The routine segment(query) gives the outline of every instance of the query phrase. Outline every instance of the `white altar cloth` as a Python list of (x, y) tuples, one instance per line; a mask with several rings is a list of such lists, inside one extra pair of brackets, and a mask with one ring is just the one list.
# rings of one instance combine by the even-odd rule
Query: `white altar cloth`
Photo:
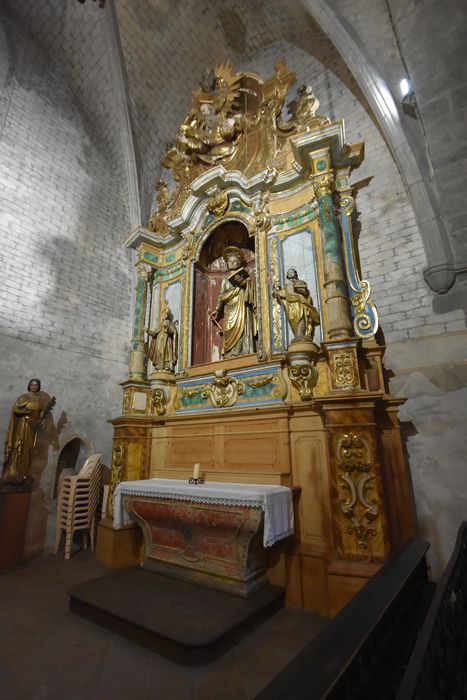
[(130, 515), (125, 511), (122, 501), (122, 495), (153, 497), (232, 506), (247, 506), (261, 508), (264, 512), (264, 528), (263, 543), (265, 547), (269, 547), (294, 533), (294, 520), (292, 496), (292, 491), (289, 487), (274, 485), (212, 482), (195, 485), (182, 480), (153, 478), (153, 479), (120, 482), (113, 495), (114, 517), (114, 526), (117, 530), (124, 525), (132, 522)]

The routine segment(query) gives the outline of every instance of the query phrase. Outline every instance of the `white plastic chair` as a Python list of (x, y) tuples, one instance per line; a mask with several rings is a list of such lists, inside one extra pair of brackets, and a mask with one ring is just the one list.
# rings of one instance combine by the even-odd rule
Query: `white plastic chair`
[(102, 454), (96, 454), (89, 457), (77, 475), (68, 475), (61, 478), (57, 509), (56, 530), (55, 553), (58, 553), (62, 531), (65, 530), (65, 558), (70, 559), (72, 538), (75, 531), (82, 529), (83, 547), (87, 549), (87, 541), (89, 535), (92, 551), (94, 551), (97, 509), (99, 498), (102, 465), (100, 461)]

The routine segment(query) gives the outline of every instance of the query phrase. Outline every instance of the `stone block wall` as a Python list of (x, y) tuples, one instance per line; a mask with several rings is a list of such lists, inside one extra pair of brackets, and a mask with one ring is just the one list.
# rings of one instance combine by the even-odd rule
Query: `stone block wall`
[(121, 392), (118, 382), (127, 377), (127, 358), (132, 308), (131, 257), (120, 241), (128, 227), (126, 203), (119, 180), (115, 178), (115, 162), (63, 77), (14, 13), (3, 6), (0, 16), (0, 210), (2, 283), (0, 289), (0, 435), (2, 447), (12, 403), (26, 388), (30, 376), (40, 376), (44, 390), (57, 397), (53, 429), (39, 439), (41, 446), (33, 471), (40, 486), (34, 497), (28, 541), (27, 554), (37, 554), (42, 548), (59, 451), (71, 437), (80, 436), (90, 452), (102, 452), (105, 463), (110, 466), (112, 430), (106, 421), (120, 412)]
[[(6, 428), (7, 410), (31, 374), (42, 375), (45, 389), (57, 395), (56, 420), (65, 413), (58, 444), (79, 433), (91, 449), (104, 450), (108, 462), (111, 432), (104, 419), (119, 412), (120, 392), (117, 382), (127, 374), (126, 355), (132, 306), (131, 261), (119, 242), (128, 226), (121, 143), (105, 52), (98, 29), (99, 3), (70, 0), (16, 0), (14, 7), (46, 52), (38, 48), (12, 13), (2, 9), (0, 60), (0, 178), (2, 245), (0, 252), (6, 283), (0, 287), (2, 352), (0, 356), (0, 378), (5, 389), (0, 398), (0, 432)], [(164, 174), (160, 162), (166, 143), (172, 141), (190, 106), (190, 96), (206, 67), (231, 58), (236, 69), (250, 69), (267, 78), (278, 58), (285, 58), (300, 83), (310, 83), (321, 103), (320, 112), (346, 121), (347, 141), (365, 141), (366, 158), (352, 182), (369, 181), (357, 194), (361, 228), (359, 239), (363, 276), (370, 281), (388, 346), (386, 365), (392, 374), (391, 392), (409, 397), (402, 411), (422, 535), (432, 543), (434, 570), (437, 575), (448, 557), (463, 510), (467, 382), (465, 314), (467, 309), (467, 288), (461, 278), (448, 294), (436, 297), (422, 280), (426, 259), (420, 230), (392, 155), (363, 93), (329, 37), (318, 27), (320, 0), (217, 3), (213, 0), (191, 0), (174, 4), (152, 0), (115, 0), (129, 83), (130, 106), (140, 158), (143, 219), (150, 214), (154, 183)], [(436, 6), (431, 2), (404, 3), (400, 0), (329, 0), (328, 4), (385, 81), (396, 102), (399, 80), (407, 70), (413, 82), (421, 119), (414, 120), (399, 111), (402, 127), (430, 185), (457, 262), (465, 261), (465, 162), (465, 3), (455, 0)], [(56, 459), (52, 439), (48, 448), (50, 465)]]

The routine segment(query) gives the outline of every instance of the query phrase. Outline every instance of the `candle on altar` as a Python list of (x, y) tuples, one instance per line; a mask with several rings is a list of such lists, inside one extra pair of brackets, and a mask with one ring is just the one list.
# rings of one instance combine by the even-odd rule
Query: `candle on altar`
[(200, 463), (195, 463), (193, 469), (193, 478), (195, 479), (199, 479), (200, 475)]

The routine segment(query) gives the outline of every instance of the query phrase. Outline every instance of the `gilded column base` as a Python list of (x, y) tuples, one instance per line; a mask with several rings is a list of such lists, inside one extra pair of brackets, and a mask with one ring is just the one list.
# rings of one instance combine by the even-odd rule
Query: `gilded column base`
[(149, 414), (151, 407), (151, 395), (147, 381), (141, 380), (134, 380), (130, 379), (120, 383), (123, 389), (122, 415), (133, 414)]

